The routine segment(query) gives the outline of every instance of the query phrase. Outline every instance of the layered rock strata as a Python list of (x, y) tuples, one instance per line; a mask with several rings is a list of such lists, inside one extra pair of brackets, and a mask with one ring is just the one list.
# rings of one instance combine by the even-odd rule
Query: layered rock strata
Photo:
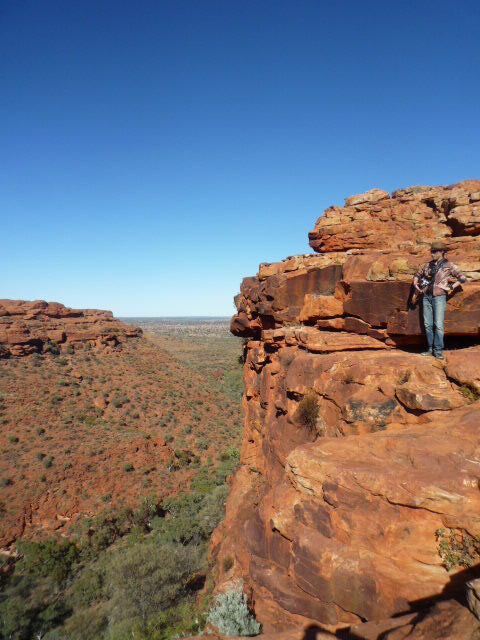
[[(480, 404), (480, 338), (480, 181), (471, 180), (446, 187), (414, 187), (389, 194), (376, 189), (347, 199), (344, 207), (329, 207), (308, 237), (316, 254), (291, 257), (277, 264), (262, 264), (256, 277), (243, 280), (230, 330), (245, 339), (244, 397), (245, 427), (240, 468), (232, 480), (225, 521), (215, 533), (212, 545), (219, 587), (234, 576), (242, 578), (266, 633), (315, 623), (332, 629), (407, 613), (435, 600), (457, 595), (480, 568), (480, 556), (469, 543), (480, 535)], [(440, 238), (450, 247), (448, 256), (468, 277), (461, 291), (448, 300), (446, 316), (446, 361), (422, 357), (418, 352), (423, 340), (420, 307), (409, 304), (412, 275), (429, 257), (429, 243)], [(453, 539), (466, 551), (453, 564), (444, 557)]]
[(110, 348), (115, 347), (128, 339), (140, 336), (143, 332), (139, 328), (127, 325), (114, 318), (112, 312), (100, 310), (75, 310), (55, 302), (10, 300), (0, 299), (0, 357), (22, 356), (58, 348), (62, 349), (70, 345), (86, 345)]

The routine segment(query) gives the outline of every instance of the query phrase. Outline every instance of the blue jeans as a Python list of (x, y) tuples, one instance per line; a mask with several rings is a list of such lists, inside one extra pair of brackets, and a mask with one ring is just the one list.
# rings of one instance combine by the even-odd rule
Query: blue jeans
[(446, 305), (446, 295), (435, 296), (424, 294), (423, 299), (423, 317), (426, 336), (429, 350), (433, 350), (434, 354), (441, 354), (444, 347), (444, 317)]

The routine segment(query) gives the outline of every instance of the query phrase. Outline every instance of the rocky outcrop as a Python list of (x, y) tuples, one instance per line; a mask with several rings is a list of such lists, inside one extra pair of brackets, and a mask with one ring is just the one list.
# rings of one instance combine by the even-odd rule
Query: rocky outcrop
[[(262, 264), (256, 277), (243, 280), (230, 330), (245, 339), (244, 398), (245, 428), (240, 467), (231, 483), (226, 519), (213, 536), (212, 551), (217, 560), (217, 586), (234, 577), (242, 577), (265, 633), (320, 624), (324, 630), (365, 624), (412, 612), (463, 592), (465, 582), (480, 575), (480, 491), (480, 406), (478, 402), (480, 387), (480, 181), (469, 181), (446, 187), (414, 187), (389, 194), (377, 189), (347, 199), (344, 207), (329, 207), (308, 237), (316, 254), (291, 257), (277, 264)], [(410, 301), (412, 275), (429, 257), (429, 242), (441, 239), (450, 247), (448, 257), (462, 269), (469, 281), (447, 302), (445, 362), (418, 354), (423, 341), (420, 309)], [(417, 619), (414, 637), (438, 637), (423, 635)], [(470, 626), (462, 637), (476, 637)], [(381, 637), (406, 637), (396, 632)]]
[(19, 301), (0, 299), (0, 357), (19, 356), (28, 355), (32, 353), (62, 349), (69, 345), (82, 346), (87, 344), (102, 347), (115, 347), (128, 339), (142, 335), (141, 329), (127, 325), (115, 319), (111, 311), (95, 310), (75, 310), (55, 302), (35, 301)]

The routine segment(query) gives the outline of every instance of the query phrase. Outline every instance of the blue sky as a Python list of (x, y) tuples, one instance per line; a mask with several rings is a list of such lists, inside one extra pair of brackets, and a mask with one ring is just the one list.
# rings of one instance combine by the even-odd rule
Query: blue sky
[(79, 2), (23, 0), (0, 0), (0, 297), (57, 300), (69, 306), (112, 309), (116, 315), (232, 315), (234, 297), (243, 276), (256, 274), (259, 262), (278, 261), (289, 255), (309, 252), (307, 234), (320, 214), (329, 204), (342, 204), (345, 197), (376, 186), (388, 190), (416, 184), (446, 184), (469, 178), (480, 178), (480, 5), (479, 1), (386, 1), (154, 0), (83, 0)]

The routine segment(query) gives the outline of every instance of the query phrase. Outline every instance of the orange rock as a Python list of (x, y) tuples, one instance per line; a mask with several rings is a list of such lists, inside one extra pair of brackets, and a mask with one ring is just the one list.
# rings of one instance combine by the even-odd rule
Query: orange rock
[(465, 385), (480, 394), (480, 347), (477, 346), (466, 349), (462, 349), (446, 352), (446, 366), (445, 370), (449, 378), (454, 380), (461, 385)]
[[(232, 333), (248, 338), (244, 371), (245, 428), (240, 468), (231, 483), (226, 518), (214, 535), (211, 554), (218, 559), (216, 581), (222, 584), (222, 558), (233, 558), (235, 576), (242, 577), (265, 633), (278, 634), (291, 627), (355, 625), (351, 629), (357, 638), (428, 638), (443, 637), (474, 638), (479, 629), (468, 610), (453, 603), (434, 607), (418, 619), (409, 609), (446, 593), (460, 596), (463, 586), (461, 565), (446, 572), (435, 531), (444, 528), (460, 535), (480, 536), (480, 441), (477, 429), (480, 422), (480, 346), (450, 350), (448, 346), (465, 347), (480, 340), (480, 181), (472, 180), (444, 187), (416, 186), (389, 193), (376, 189), (347, 199), (344, 207), (330, 206), (318, 220), (309, 238), (316, 255), (291, 257), (279, 263), (261, 265), (258, 276), (245, 279), (235, 300), (238, 312), (232, 321)], [(411, 277), (430, 258), (429, 243), (443, 238), (449, 249), (448, 257), (464, 271), (469, 281), (448, 301), (445, 320), (447, 346), (444, 363), (402, 349), (424, 343), (420, 306), (411, 306)], [(407, 613), (393, 625), (390, 616)]]
[(48, 303), (44, 301), (18, 301), (2, 299), (0, 303), (0, 345), (4, 346), (3, 352), (7, 355), (21, 356), (42, 351), (45, 342), (66, 343), (77, 343), (86, 341), (92, 343), (107, 344), (114, 346), (123, 340), (140, 336), (142, 332), (139, 328), (129, 326), (113, 318), (112, 312), (97, 310), (76, 310), (70, 309), (58, 303)]
[(333, 296), (320, 295), (314, 294), (305, 294), (304, 299), (304, 303), (299, 315), (299, 322), (309, 322), (324, 318), (331, 318), (343, 315), (343, 306), (342, 301), (337, 299)]

